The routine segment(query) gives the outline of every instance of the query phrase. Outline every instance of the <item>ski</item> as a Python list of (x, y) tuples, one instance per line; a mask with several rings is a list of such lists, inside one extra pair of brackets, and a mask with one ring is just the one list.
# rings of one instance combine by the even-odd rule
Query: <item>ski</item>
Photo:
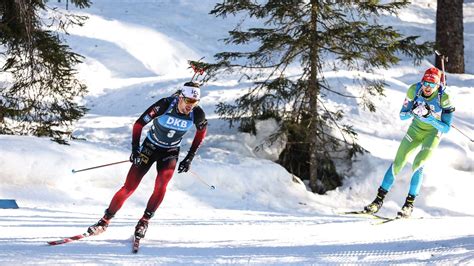
[(405, 217), (397, 215), (397, 216), (390, 218), (389, 218), (386, 220), (375, 223), (375, 225), (379, 225), (384, 224), (398, 220), (402, 220), (419, 219), (423, 219), (423, 217)]
[(132, 253), (137, 253), (139, 249), (139, 246), (141, 238), (134, 236), (133, 239)]
[(388, 220), (381, 221), (377, 223), (375, 223), (375, 225), (379, 225), (389, 223), (387, 222), (391, 222), (401, 219), (408, 219), (405, 217), (400, 216), (396, 215), (398, 216), (391, 218), (386, 219)]
[(66, 238), (53, 241), (46, 242), (50, 245), (58, 245), (68, 243), (75, 241), (91, 236), (88, 232), (81, 234)]
[(392, 218), (382, 216), (372, 213), (370, 213), (364, 210), (360, 211), (350, 211), (341, 213), (341, 214), (346, 215), (358, 215), (367, 217), (375, 219), (379, 219), (384, 221), (392, 219)]

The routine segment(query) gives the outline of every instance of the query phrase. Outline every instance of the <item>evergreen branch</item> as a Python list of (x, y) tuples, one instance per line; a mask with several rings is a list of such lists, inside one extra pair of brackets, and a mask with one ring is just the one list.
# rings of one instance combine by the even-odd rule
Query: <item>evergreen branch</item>
[(332, 93), (348, 98), (360, 98), (362, 97), (350, 95), (344, 94), (340, 92), (335, 91), (329, 88), (329, 86), (321, 85), (320, 86), (320, 87)]
[(336, 120), (331, 113), (325, 106), (323, 101), (320, 101), (322, 100), (318, 98), (318, 102), (322, 105), (326, 113), (334, 124), (337, 127), (341, 134), (345, 142), (347, 143), (347, 141), (342, 130)]

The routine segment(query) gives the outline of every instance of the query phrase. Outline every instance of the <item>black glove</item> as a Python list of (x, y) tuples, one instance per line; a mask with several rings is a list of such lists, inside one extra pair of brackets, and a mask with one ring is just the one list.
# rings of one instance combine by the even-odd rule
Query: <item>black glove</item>
[(134, 165), (139, 166), (141, 165), (142, 161), (141, 153), (140, 152), (139, 147), (133, 147), (132, 150), (132, 152), (130, 156), (130, 163), (131, 161)]
[(188, 152), (188, 153), (184, 159), (179, 163), (178, 172), (178, 173), (187, 172), (190, 168), (190, 166), (195, 154), (191, 152)]

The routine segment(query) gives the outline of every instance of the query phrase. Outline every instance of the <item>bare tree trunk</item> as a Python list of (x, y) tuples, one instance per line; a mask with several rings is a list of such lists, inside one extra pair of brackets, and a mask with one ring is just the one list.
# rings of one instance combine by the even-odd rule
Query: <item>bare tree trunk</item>
[(317, 0), (311, 0), (311, 15), (310, 34), (311, 38), (310, 55), (310, 74), (308, 87), (309, 89), (309, 100), (311, 117), (309, 130), (310, 130), (308, 139), (309, 145), (309, 185), (312, 191), (315, 192), (321, 191), (321, 182), (318, 182), (318, 174), (317, 167), (318, 169), (317, 146), (317, 98), (319, 93), (318, 76), (317, 78), (318, 68), (318, 47), (316, 46), (317, 40), (317, 15), (319, 11), (318, 9)]
[[(449, 61), (445, 65), (446, 71), (452, 73), (465, 73), (464, 54), (463, 23), (463, 0), (437, 0), (436, 31), (436, 45), (442, 54), (448, 56)], [(440, 57), (436, 56), (436, 66), (441, 69)]]

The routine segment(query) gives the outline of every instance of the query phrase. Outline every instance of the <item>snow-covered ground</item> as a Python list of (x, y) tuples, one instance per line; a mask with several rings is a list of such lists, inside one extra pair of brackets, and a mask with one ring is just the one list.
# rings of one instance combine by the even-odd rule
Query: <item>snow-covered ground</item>
[[(429, 61), (424, 61), (421, 66), (414, 66), (407, 60), (389, 70), (376, 71), (374, 78), (383, 77), (390, 86), (386, 88), (386, 97), (377, 101), (378, 112), (374, 114), (360, 108), (351, 100), (330, 97), (327, 104), (343, 109), (359, 134), (360, 144), (371, 153), (359, 157), (343, 186), (324, 195), (315, 195), (307, 191), (304, 185), (294, 181), (291, 174), (269, 159), (275, 158), (278, 146), (257, 152), (253, 149), (276, 128), (272, 121), (261, 122), (257, 136), (240, 133), (219, 119), (214, 112), (216, 102), (233, 100), (250, 85), (231, 77), (209, 83), (203, 90), (202, 105), (210, 122), (208, 135), (191, 168), (200, 178), (190, 173), (174, 174), (164, 201), (152, 221), (139, 253), (131, 255), (131, 239), (135, 224), (141, 216), (154, 184), (155, 170), (151, 169), (137, 190), (124, 205), (105, 234), (60, 246), (47, 246), (47, 241), (83, 233), (87, 227), (98, 220), (114, 194), (123, 183), (129, 163), (73, 174), (72, 170), (123, 160), (129, 157), (131, 127), (135, 119), (153, 102), (172, 93), (191, 76), (186, 59), (212, 58), (213, 53), (226, 49), (221, 40), (239, 19), (221, 20), (207, 15), (216, 1), (151, 0), (140, 3), (124, 0), (101, 0), (86, 10), (73, 10), (90, 17), (85, 27), (72, 29), (66, 39), (73, 49), (87, 58), (80, 68), (80, 77), (89, 85), (90, 93), (85, 100), (90, 112), (76, 124), (74, 136), (86, 139), (71, 141), (69, 146), (60, 145), (45, 139), (30, 137), (0, 136), (0, 199), (16, 199), (21, 209), (0, 209), (0, 265), (36, 264), (236, 264), (450, 264), (474, 264), (474, 210), (471, 193), (474, 186), (474, 144), (456, 130), (448, 132), (426, 167), (424, 181), (412, 219), (380, 224), (378, 220), (343, 215), (339, 212), (360, 209), (373, 199), (386, 169), (391, 162), (410, 122), (397, 119), (408, 85), (419, 80)], [(474, 88), (474, 22), (474, 5), (473, 1), (464, 3), (466, 75), (448, 75), (449, 89), (456, 107), (454, 125), (472, 138), (474, 134), (473, 92)], [(421, 35), (423, 40), (433, 40), (435, 35), (435, 0), (417, 0), (397, 17), (384, 17), (383, 21), (395, 26), (405, 33)], [(400, 174), (380, 213), (392, 217), (403, 204), (410, 183), (411, 161)], [(358, 93), (350, 77), (359, 73), (340, 71), (325, 73), (331, 83), (352, 93)], [(195, 132), (188, 132), (181, 151), (187, 151)], [(216, 186), (211, 191), (207, 184)]]

